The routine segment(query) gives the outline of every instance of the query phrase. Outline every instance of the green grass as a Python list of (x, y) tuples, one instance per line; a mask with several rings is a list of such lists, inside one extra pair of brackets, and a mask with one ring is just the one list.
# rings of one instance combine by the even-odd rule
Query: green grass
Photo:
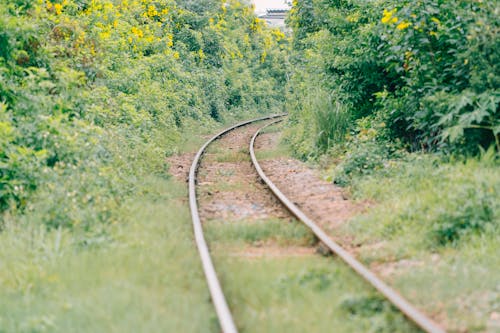
[(186, 195), (184, 185), (153, 177), (146, 180), (143, 186), (149, 194), (131, 198), (117, 223), (90, 234), (76, 233), (66, 229), (50, 231), (30, 225), (7, 225), (0, 236), (0, 332), (188, 332), (217, 331), (218, 327), (199, 262), (198, 254), (192, 240), (191, 220), (186, 205), (178, 200)]
[(282, 143), (280, 143), (276, 148), (272, 149), (256, 149), (255, 151), (256, 157), (258, 161), (268, 159), (272, 159), (282, 157), (289, 157), (290, 155), (290, 151), (289, 147)]
[(274, 242), (281, 246), (294, 245), (300, 245), (305, 246), (314, 244), (315, 240), (311, 232), (302, 224), (295, 220), (289, 221), (282, 219), (266, 219), (268, 220), (248, 221), (209, 221), (205, 225), (206, 234), (208, 239), (213, 243), (234, 243), (238, 244), (247, 243), (251, 244), (270, 241)]
[(342, 263), (318, 256), (248, 259), (229, 256), (224, 249), (215, 250), (216, 264), (221, 272), (221, 278), (238, 326), (242, 332), (412, 332), (418, 332), (403, 317), (382, 300), (362, 281)]
[(377, 203), (368, 212), (354, 219), (341, 230), (336, 232), (355, 238), (355, 242), (365, 244), (384, 244), (377, 249), (361, 247), (360, 258), (366, 262), (387, 262), (406, 259), (419, 264), (401, 269), (392, 278), (392, 283), (404, 294), (430, 312), (446, 313), (448, 326), (451, 331), (469, 330), (473, 332), (487, 330), (490, 314), (499, 310), (500, 298), (500, 269), (500, 258), (500, 180), (500, 169), (494, 160), (488, 158), (446, 162), (429, 155), (414, 155), (405, 160), (391, 161), (385, 169), (368, 176), (355, 178), (351, 189), (355, 197), (361, 200), (369, 200)]
[(224, 155), (219, 155), (216, 159), (217, 162), (221, 162), (234, 163), (243, 162), (248, 160), (248, 151), (242, 150), (238, 151), (225, 153)]
[[(287, 144), (280, 140), (277, 146), (273, 147), (264, 147), (259, 149), (255, 149), (256, 157), (258, 161), (268, 159), (283, 157), (289, 157), (291, 154), (291, 147)], [(283, 123), (278, 123), (265, 128), (262, 130), (260, 135), (269, 133), (273, 134), (276, 133), (280, 133), (283, 129)], [(259, 138), (256, 139), (259, 140)]]

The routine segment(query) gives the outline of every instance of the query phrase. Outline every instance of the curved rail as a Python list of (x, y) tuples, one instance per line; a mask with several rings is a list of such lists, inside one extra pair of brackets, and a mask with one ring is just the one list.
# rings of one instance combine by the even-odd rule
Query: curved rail
[(198, 206), (196, 196), (196, 179), (198, 166), (202, 156), (207, 148), (211, 143), (227, 133), (237, 128), (259, 121), (277, 118), (285, 116), (287, 114), (277, 114), (242, 122), (224, 130), (214, 136), (203, 145), (197, 153), (190, 168), (189, 177), (189, 200), (195, 238), (195, 240), (200, 256), (204, 272), (212, 299), (219, 321), (223, 333), (236, 333), (237, 329), (228, 306), (215, 270), (204, 235), (198, 212)]
[(254, 144), (257, 137), (263, 129), (280, 121), (272, 122), (261, 128), (255, 133), (251, 140), (249, 148), (252, 162), (259, 175), (273, 193), (287, 209), (301, 221), (310, 228), (313, 233), (335, 254), (339, 257), (355, 271), (383, 295), (409, 319), (426, 332), (431, 333), (444, 333), (445, 331), (429, 318), (412, 305), (398, 293), (375, 275), (375, 274), (329, 237), (315, 222), (310, 219), (292, 202), (283, 194), (265, 174), (259, 164), (256, 158), (254, 148)]

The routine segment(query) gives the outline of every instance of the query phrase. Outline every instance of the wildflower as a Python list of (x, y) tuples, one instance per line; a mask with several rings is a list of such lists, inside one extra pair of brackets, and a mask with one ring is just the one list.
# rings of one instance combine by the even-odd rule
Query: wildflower
[(397, 23), (398, 19), (398, 18), (393, 15), (397, 12), (397, 9), (392, 9), (394, 10), (389, 11), (386, 9), (384, 9), (383, 13), (383, 17), (381, 20), (381, 21), (383, 24), (387, 24), (392, 23), (392, 24)]
[(264, 63), (267, 57), (267, 52), (265, 51), (263, 51), (262, 55), (261, 53), (260, 62), (263, 63)]
[(282, 31), (278, 29), (274, 29), (273, 28), (272, 33), (275, 37), (277, 42), (278, 41), (279, 41), (285, 38), (285, 36), (283, 32), (280, 32)]
[(408, 21), (404, 21), (400, 23), (395, 27), (399, 30), (403, 30), (409, 27), (410, 25), (411, 27), (411, 23), (407, 22)]
[(136, 36), (139, 38), (141, 38), (145, 35), (144, 34), (142, 30), (135, 27), (132, 27), (131, 32)]
[(199, 49), (198, 54), (198, 58), (199, 56), (200, 61), (204, 60), (206, 57), (202, 49)]
[(158, 11), (157, 11), (155, 6), (154, 5), (150, 5), (148, 8), (147, 16), (152, 17), (158, 16)]
[(53, 8), (53, 4), (49, 1), (48, 0), (46, 6), (47, 10), (51, 10)]
[(174, 60), (175, 59), (179, 59), (180, 58), (179, 51), (178, 53), (177, 51), (173, 53)]
[(104, 40), (109, 38), (110, 36), (110, 32), (108, 31), (104, 31), (99, 33), (99, 37)]
[(62, 12), (62, 5), (58, 3), (59, 4), (54, 4), (54, 7), (56, 15), (60, 15)]

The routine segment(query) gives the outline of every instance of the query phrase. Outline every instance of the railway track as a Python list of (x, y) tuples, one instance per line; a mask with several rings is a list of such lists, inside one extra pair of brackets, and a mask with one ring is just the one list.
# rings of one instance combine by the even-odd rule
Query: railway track
[(224, 130), (214, 136), (205, 143), (196, 154), (189, 172), (189, 200), (195, 238), (213, 305), (214, 305), (222, 332), (227, 333), (238, 332), (211, 258), (207, 243), (204, 236), (199, 211), (196, 187), (197, 183), (197, 173), (202, 157), (212, 143), (227, 134), (241, 127), (260, 122), (267, 121), (265, 125), (261, 127), (253, 134), (248, 147), (251, 160), (254, 167), (259, 176), (273, 194), (290, 213), (307, 226), (324, 245), (368, 283), (387, 299), (390, 303), (405, 315), (407, 319), (426, 332), (433, 333), (443, 333), (443, 329), (417, 309), (392, 288), (385, 283), (347, 251), (330, 238), (324, 231), (279, 190), (265, 174), (256, 157), (254, 146), (256, 139), (264, 128), (282, 121), (286, 114), (278, 114), (242, 122)]

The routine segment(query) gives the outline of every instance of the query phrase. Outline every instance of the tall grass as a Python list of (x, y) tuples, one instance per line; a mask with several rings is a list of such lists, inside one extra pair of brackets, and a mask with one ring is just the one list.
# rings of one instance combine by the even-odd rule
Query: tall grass
[(310, 109), (305, 112), (312, 112), (316, 131), (316, 147), (321, 152), (327, 151), (332, 145), (344, 141), (349, 125), (350, 118), (346, 107), (338, 101), (331, 95), (318, 91), (310, 97)]
[(302, 159), (314, 158), (326, 152), (334, 145), (344, 141), (350, 126), (350, 122), (351, 118), (346, 106), (337, 100), (334, 95), (320, 89), (312, 90), (308, 90), (304, 99), (288, 102), (288, 111), (290, 112), (289, 127), (285, 132), (285, 140), (290, 145), (295, 156)]

